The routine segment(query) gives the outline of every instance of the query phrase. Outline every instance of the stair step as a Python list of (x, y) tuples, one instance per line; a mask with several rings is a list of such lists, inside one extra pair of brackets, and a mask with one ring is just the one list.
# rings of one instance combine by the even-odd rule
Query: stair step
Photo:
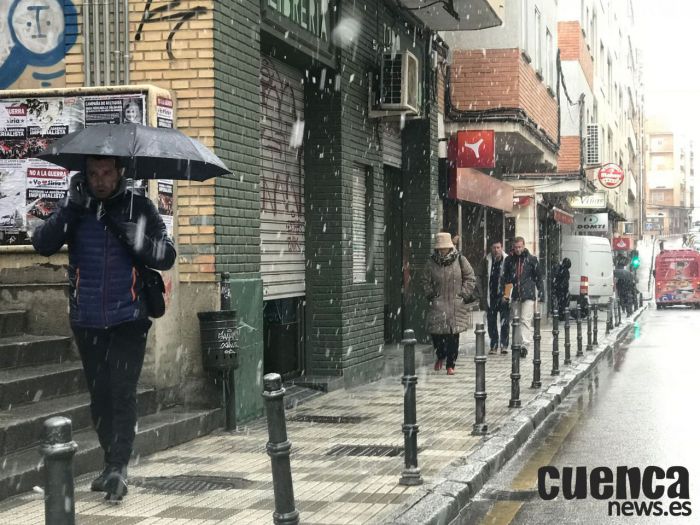
[(285, 391), (284, 400), (285, 409), (291, 409), (295, 408), (299, 405), (312, 399), (319, 396), (324, 395), (324, 392), (317, 390), (293, 384), (284, 384)]
[(12, 368), (49, 363), (60, 363), (66, 360), (70, 355), (71, 338), (63, 336), (42, 336), (22, 334), (5, 337), (0, 337), (0, 369)]
[(17, 405), (28, 403), (35, 403), (43, 399), (48, 399), (63, 395), (68, 395), (87, 391), (81, 363), (73, 361), (69, 361), (58, 364), (48, 364), (12, 369), (0, 369), (0, 410), (6, 410)]
[[(80, 393), (41, 401), (34, 404), (14, 406), (9, 410), (0, 412), (0, 457), (36, 445), (40, 438), (44, 421), (53, 416), (63, 416), (71, 418), (73, 431), (91, 428), (90, 405), (89, 393)], [(154, 389), (139, 388), (137, 392), (139, 418), (156, 412), (158, 408)]]
[(6, 310), (4, 311), (0, 311), (0, 337), (10, 336), (22, 333), (25, 328), (25, 316), (26, 312), (23, 310)]
[[(175, 407), (141, 418), (139, 422), (134, 448), (134, 462), (145, 456), (208, 434), (222, 425), (222, 409), (189, 411), (179, 407)], [(0, 471), (0, 501), (10, 496), (31, 490), (35, 486), (44, 486), (43, 463), (37, 447), (8, 455), (3, 461)], [(103, 454), (94, 431), (89, 429), (73, 433), (73, 439), (78, 445), (78, 450), (73, 462), (74, 477), (90, 472), (103, 469)]]

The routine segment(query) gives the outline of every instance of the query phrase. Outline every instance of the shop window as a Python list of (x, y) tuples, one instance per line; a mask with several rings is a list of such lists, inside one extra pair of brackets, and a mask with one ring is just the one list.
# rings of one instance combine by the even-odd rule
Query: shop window
[(368, 255), (368, 249), (371, 245), (371, 216), (370, 212), (372, 204), (371, 199), (371, 168), (358, 165), (353, 168), (352, 181), (352, 231), (353, 283), (366, 283), (372, 260)]

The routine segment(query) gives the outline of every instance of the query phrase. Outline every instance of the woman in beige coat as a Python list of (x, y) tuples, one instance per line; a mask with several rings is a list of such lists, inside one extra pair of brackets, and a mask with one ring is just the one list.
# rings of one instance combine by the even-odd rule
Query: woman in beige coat
[(469, 262), (455, 249), (449, 233), (437, 233), (435, 249), (425, 268), (423, 276), (423, 286), (428, 305), (426, 324), (427, 331), (431, 334), (436, 353), (435, 371), (441, 370), (446, 359), (447, 375), (453, 375), (459, 346), (459, 334), (467, 329), (468, 321), (468, 308), (466, 303), (471, 297), (475, 287), (475, 275)]

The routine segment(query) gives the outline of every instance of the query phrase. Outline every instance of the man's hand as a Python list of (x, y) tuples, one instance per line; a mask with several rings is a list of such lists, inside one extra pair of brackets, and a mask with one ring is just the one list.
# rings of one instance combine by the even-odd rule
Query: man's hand
[(82, 210), (88, 207), (89, 201), (89, 195), (88, 197), (85, 178), (82, 173), (78, 173), (71, 178), (68, 193), (68, 205), (77, 210)]
[(125, 241), (137, 252), (140, 252), (144, 243), (146, 219), (142, 217), (136, 223), (130, 222), (121, 222), (118, 226), (122, 233)]

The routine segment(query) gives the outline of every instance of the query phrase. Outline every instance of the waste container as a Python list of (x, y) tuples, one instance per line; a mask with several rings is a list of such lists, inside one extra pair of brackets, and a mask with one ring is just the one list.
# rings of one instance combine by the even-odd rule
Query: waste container
[(199, 312), (201, 344), (203, 364), (204, 370), (229, 370), (238, 368), (238, 345), (239, 335), (235, 309), (211, 312)]

